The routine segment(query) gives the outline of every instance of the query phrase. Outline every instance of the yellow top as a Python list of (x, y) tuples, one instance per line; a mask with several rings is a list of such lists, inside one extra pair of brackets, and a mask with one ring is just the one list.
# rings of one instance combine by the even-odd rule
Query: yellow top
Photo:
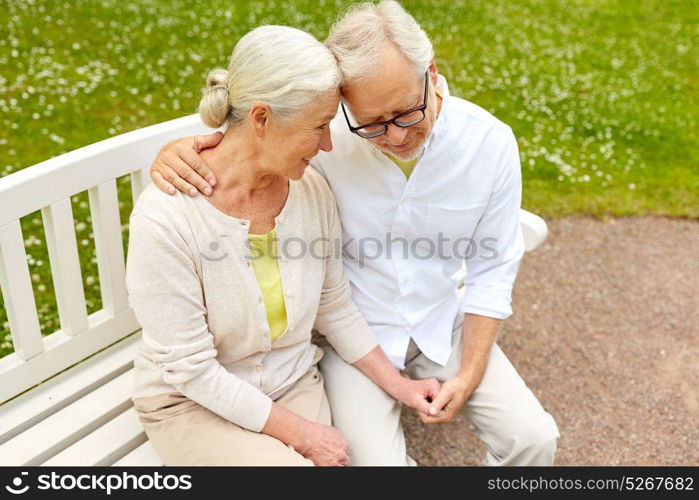
[(264, 299), (265, 308), (272, 341), (276, 340), (287, 328), (287, 315), (278, 260), (276, 233), (274, 229), (265, 235), (248, 234), (253, 266), (256, 278)]
[(408, 160), (404, 160), (397, 157), (388, 153), (383, 153), (392, 161), (402, 170), (408, 180), (417, 162), (417, 159)]

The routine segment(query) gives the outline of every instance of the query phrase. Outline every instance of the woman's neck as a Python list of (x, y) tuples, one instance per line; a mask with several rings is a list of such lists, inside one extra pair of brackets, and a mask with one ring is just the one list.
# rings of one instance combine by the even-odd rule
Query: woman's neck
[(259, 153), (255, 151), (250, 138), (246, 138), (244, 133), (233, 130), (228, 130), (219, 144), (214, 148), (202, 151), (201, 156), (215, 175), (217, 180), (216, 191), (237, 191), (242, 194), (250, 195), (256, 191), (263, 191), (279, 181), (279, 175), (264, 170), (264, 163)]

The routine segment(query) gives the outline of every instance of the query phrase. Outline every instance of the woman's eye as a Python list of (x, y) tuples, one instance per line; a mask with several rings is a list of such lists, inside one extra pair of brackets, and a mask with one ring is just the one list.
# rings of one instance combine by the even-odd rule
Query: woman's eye
[(327, 125), (327, 123), (325, 123), (320, 126), (316, 128), (319, 130), (323, 130)]

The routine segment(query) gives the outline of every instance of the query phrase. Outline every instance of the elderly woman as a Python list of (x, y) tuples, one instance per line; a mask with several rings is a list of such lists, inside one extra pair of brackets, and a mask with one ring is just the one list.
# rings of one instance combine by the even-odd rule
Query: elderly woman
[(331, 416), (317, 364), (324, 352), (310, 341), (312, 328), (320, 332), (342, 357), (403, 403), (424, 412), (440, 388), (436, 380), (412, 381), (401, 377), (375, 342), (374, 336), (351, 300), (349, 285), (342, 268), (340, 222), (330, 189), (320, 175), (307, 167), (312, 156), (332, 148), (328, 123), (338, 110), (340, 74), (331, 52), (306, 32), (284, 26), (264, 26), (251, 31), (237, 43), (227, 70), (212, 71), (198, 111), (208, 126), (228, 125), (219, 145), (202, 153), (219, 181), (212, 197), (169, 196), (151, 185), (140, 197), (131, 216), (127, 276), (130, 301), (144, 332), (135, 364), (134, 404), (148, 437), (166, 465), (348, 465), (347, 442), (331, 424)]

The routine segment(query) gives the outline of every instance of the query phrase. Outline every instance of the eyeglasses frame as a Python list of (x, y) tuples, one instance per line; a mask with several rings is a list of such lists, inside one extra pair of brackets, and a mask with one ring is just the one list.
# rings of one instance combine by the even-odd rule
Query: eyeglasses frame
[[(427, 107), (428, 99), (429, 71), (425, 71), (424, 101), (422, 105), (413, 108), (399, 114), (389, 120), (380, 122), (375, 122), (364, 125), (360, 125), (355, 127), (351, 125), (343, 102), (341, 103), (341, 107), (350, 131), (365, 139), (375, 138), (385, 134), (388, 130), (388, 125), (392, 124), (402, 128), (407, 128), (421, 122), (425, 119), (425, 111)], [(398, 123), (395, 121), (403, 117), (417, 111), (422, 111), (422, 118), (408, 125)], [(380, 133), (372, 134), (367, 136), (360, 134), (360, 129), (373, 126), (383, 126), (384, 130)]]

